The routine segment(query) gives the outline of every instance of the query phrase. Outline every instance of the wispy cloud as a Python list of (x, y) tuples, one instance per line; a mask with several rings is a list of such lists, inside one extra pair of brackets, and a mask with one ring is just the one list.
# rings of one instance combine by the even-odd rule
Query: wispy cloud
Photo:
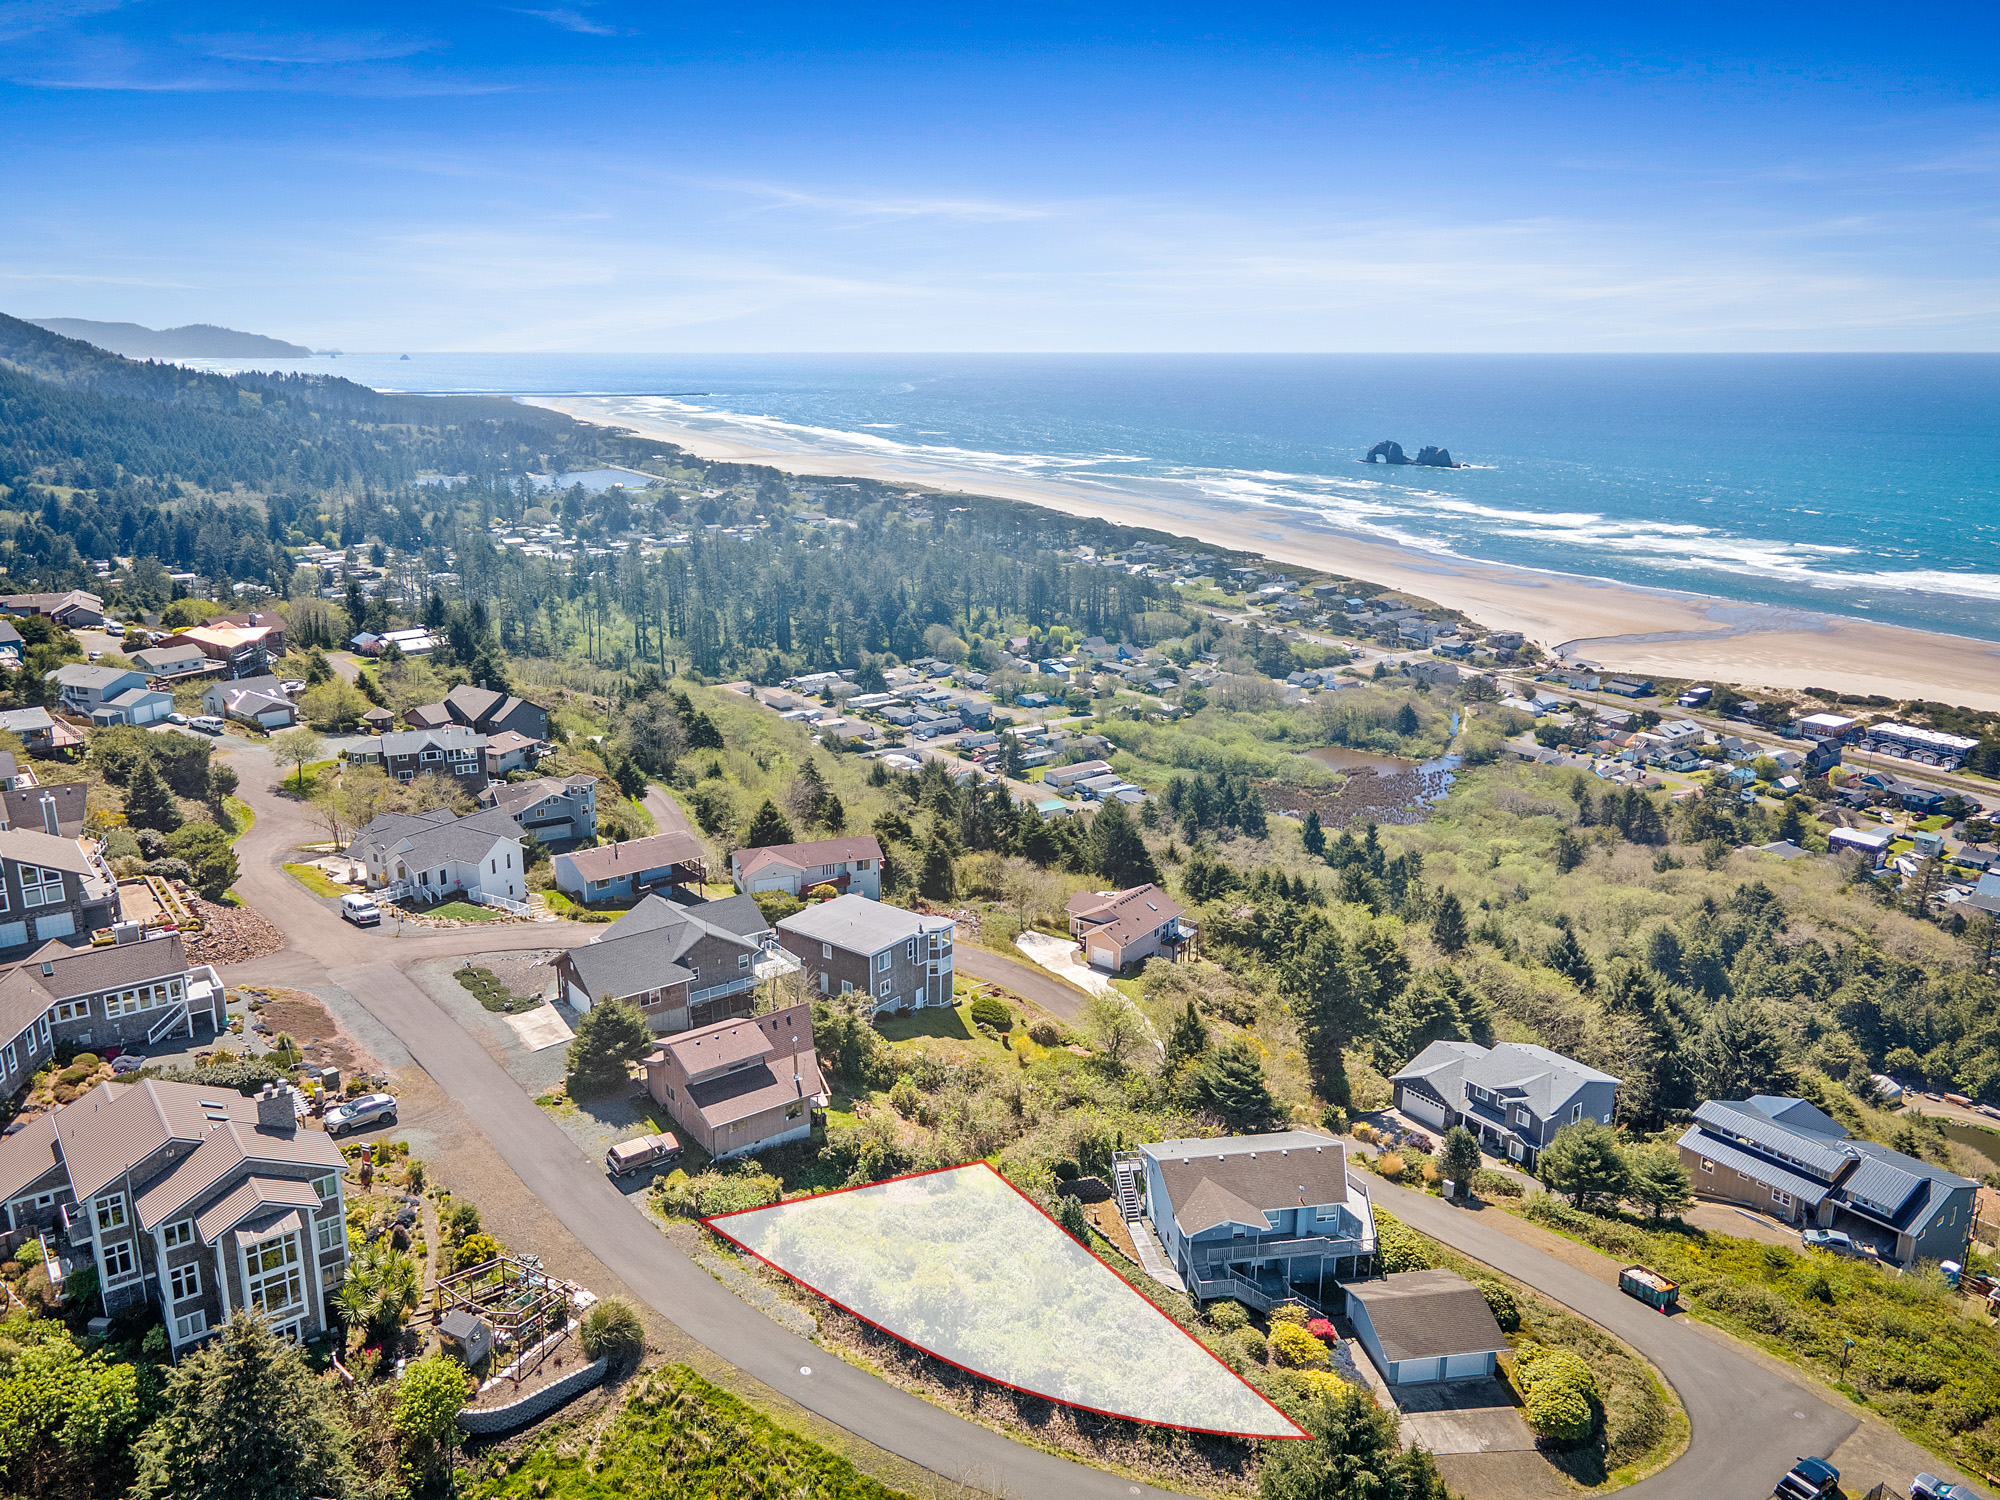
[(257, 32), (209, 35), (189, 35), (180, 39), (187, 45), (213, 59), (226, 62), (296, 66), (332, 66), (398, 59), (441, 48), (445, 44), (429, 38), (392, 36), (375, 32), (336, 34), (276, 34)]
[(575, 9), (558, 8), (545, 10), (518, 9), (516, 13), (542, 20), (561, 29), (580, 34), (605, 37), (625, 37), (638, 34), (631, 29), (599, 21)]
[(972, 223), (1016, 222), (1050, 218), (1056, 211), (1048, 206), (963, 197), (918, 195), (857, 195), (815, 191), (772, 182), (719, 180), (704, 180), (693, 184), (760, 199), (768, 209), (797, 208), (857, 219), (878, 220), (932, 218)]
[(0, 0), (0, 40), (15, 40), (63, 26), (86, 17), (121, 8), (127, 0)]

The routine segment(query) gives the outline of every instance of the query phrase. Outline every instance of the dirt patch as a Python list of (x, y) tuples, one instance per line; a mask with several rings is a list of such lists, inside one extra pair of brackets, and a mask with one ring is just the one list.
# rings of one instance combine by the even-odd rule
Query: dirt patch
[(342, 1028), (323, 1002), (305, 991), (273, 988), (243, 991), (264, 999), (263, 1007), (256, 1015), (270, 1027), (269, 1035), (287, 1034), (302, 1046), (305, 1067), (333, 1066), (340, 1069), (343, 1079), (365, 1074), (381, 1074), (382, 1064)]
[(282, 931), (253, 908), (223, 906), (190, 896), (189, 905), (204, 923), (202, 932), (183, 934), (183, 941), (191, 960), (200, 963), (230, 965), (258, 959), (282, 951), (287, 941)]
[(482, 968), (489, 972), (497, 982), (517, 996), (539, 996), (547, 991), (553, 974), (551, 963), (561, 950), (551, 949), (476, 955), (466, 961), (467, 965)]

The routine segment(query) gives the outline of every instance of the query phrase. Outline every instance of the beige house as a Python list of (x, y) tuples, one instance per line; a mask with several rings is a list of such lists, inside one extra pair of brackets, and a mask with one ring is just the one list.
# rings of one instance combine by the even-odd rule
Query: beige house
[(831, 1096), (815, 1056), (810, 1005), (800, 1004), (763, 1016), (727, 1021), (671, 1037), (644, 1060), (647, 1088), (686, 1134), (716, 1158), (735, 1156), (810, 1136), (813, 1107), (824, 1107)]
[(1159, 887), (1150, 883), (1118, 892), (1081, 893), (1069, 901), (1070, 930), (1090, 966), (1115, 972), (1159, 954), (1177, 958), (1192, 934), (1181, 924), (1182, 909)]

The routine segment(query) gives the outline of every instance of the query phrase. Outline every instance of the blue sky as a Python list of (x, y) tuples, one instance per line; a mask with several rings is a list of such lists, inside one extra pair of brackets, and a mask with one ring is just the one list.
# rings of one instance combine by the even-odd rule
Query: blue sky
[(241, 5), (0, 0), (0, 310), (147, 322), (213, 321), (342, 349), (584, 350), (1651, 350), (2000, 348), (2000, 140), (1992, 7), (1674, 12), (1496, 7), (1143, 10), (641, 6), (612, 3)]

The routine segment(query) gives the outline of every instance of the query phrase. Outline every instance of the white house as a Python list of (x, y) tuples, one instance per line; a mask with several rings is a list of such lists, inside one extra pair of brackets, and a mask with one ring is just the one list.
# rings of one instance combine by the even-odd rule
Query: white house
[(212, 684), (203, 694), (203, 704), (208, 713), (245, 722), (254, 723), (267, 730), (287, 727), (297, 722), (296, 708), (277, 678), (266, 675)]
[(736, 850), (730, 857), (731, 880), (739, 893), (778, 890), (796, 897), (817, 886), (830, 885), (843, 894), (849, 892), (879, 901), (883, 853), (877, 839), (870, 834), (803, 843)]
[(527, 899), (520, 826), (504, 810), (492, 809), (462, 817), (442, 807), (422, 814), (380, 814), (356, 836), (346, 853), (365, 868), (369, 887), (402, 887), (402, 893), (430, 902), (459, 894), (478, 902), (492, 897), (520, 903)]

